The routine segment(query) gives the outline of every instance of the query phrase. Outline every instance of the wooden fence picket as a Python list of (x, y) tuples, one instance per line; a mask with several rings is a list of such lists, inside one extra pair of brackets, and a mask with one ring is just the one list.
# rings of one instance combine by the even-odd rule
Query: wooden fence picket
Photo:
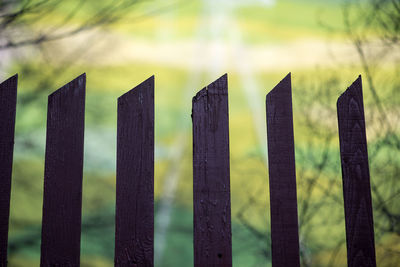
[(46, 142), (45, 168), (44, 185), (42, 231), (41, 256), (41, 266), (79, 266), (80, 262), (81, 213), (84, 139), (85, 88), (87, 77), (83, 74), (51, 94), (48, 98), (47, 131)]
[(116, 223), (115, 246), (115, 266), (153, 266), (154, 242), (154, 75), (119, 98), (118, 103), (117, 144), (117, 170), (116, 193)]
[(368, 157), (365, 124), (363, 101), (361, 76), (338, 98), (337, 107), (341, 161), (342, 171), (344, 201), (346, 232), (348, 267), (363, 266), (376, 266), (373, 218)]
[(227, 76), (226, 74), (197, 93), (192, 102), (193, 138), (193, 192), (194, 222), (194, 266), (232, 266), (231, 219), (230, 186), (229, 145), (228, 95)]
[(273, 267), (296, 266), (300, 266), (299, 249), (298, 220), (297, 204), (296, 181), (295, 158), (293, 125), (292, 102), (291, 77), (290, 72), (266, 97), (267, 138), (268, 142), (268, 158), (270, 197), (271, 229), (272, 263)]
[(1, 137), (0, 146), (0, 266), (7, 266), (7, 253), (8, 237), (9, 217), (10, 201), (11, 181), (12, 171), (15, 124), (16, 106), (17, 92), (17, 84), (18, 76), (14, 75), (0, 84), (0, 139)]

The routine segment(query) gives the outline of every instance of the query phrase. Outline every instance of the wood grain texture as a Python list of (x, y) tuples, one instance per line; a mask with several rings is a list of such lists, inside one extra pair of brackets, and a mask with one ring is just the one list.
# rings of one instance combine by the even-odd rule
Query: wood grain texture
[(81, 211), (82, 195), (82, 183), (84, 140), (84, 127), (85, 93), (86, 76), (83, 74), (51, 94), (48, 98), (47, 130), (46, 143), (44, 187), (41, 253), (41, 266), (79, 266), (80, 262)]
[(373, 219), (371, 195), (368, 158), (363, 101), (361, 75), (340, 97), (337, 102), (337, 107), (339, 131), (340, 150), (342, 171), (345, 214), (346, 233), (348, 266), (352, 267), (359, 266), (376, 266)]
[(153, 266), (154, 242), (154, 75), (122, 96), (118, 100), (117, 150), (116, 210), (115, 266)]
[(193, 189), (194, 221), (194, 266), (232, 266), (232, 260), (230, 182), (229, 149), (228, 91), (227, 80), (226, 74), (197, 93), (192, 102), (193, 138)]
[(7, 252), (8, 238), (9, 216), (11, 183), (13, 156), (15, 123), (16, 108), (17, 90), (17, 84), (18, 76), (15, 75), (0, 84), (0, 164), (0, 266), (7, 266)]
[(268, 148), (269, 178), (270, 195), (271, 227), (272, 265), (275, 267), (300, 266), (299, 249), (298, 220), (297, 204), (296, 181), (295, 158), (293, 125), (292, 102), (291, 77), (290, 72), (271, 92), (267, 94), (266, 101), (267, 134)]

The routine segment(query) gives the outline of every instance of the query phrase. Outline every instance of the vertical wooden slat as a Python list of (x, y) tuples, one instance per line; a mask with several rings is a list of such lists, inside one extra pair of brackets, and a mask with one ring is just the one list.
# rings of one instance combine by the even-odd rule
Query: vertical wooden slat
[(192, 109), (193, 131), (193, 198), (194, 212), (194, 266), (232, 266), (231, 225), (230, 186), (229, 141), (228, 96), (227, 76), (226, 74), (203, 89), (193, 98)]
[(118, 100), (117, 150), (116, 207), (115, 265), (116, 266), (153, 266), (154, 241), (154, 75), (122, 96)]
[(270, 197), (271, 221), (272, 265), (275, 267), (300, 266), (299, 249), (298, 222), (296, 182), (295, 158), (293, 124), (292, 103), (291, 77), (290, 73), (266, 96), (268, 154)]
[(17, 83), (18, 77), (15, 75), (0, 84), (0, 164), (0, 266), (7, 266), (7, 254), (8, 236), (9, 218), (10, 198), (13, 155), (14, 141), (15, 119), (16, 110), (17, 88)]
[(361, 75), (340, 97), (337, 102), (338, 123), (343, 184), (345, 216), (347, 249), (348, 266), (376, 266), (374, 238), (374, 232), (372, 206), (369, 171), (367, 146), (363, 102)]
[(82, 195), (82, 185), (84, 133), (85, 87), (87, 77), (83, 74), (51, 94), (48, 98), (47, 130), (46, 143), (44, 187), (41, 253), (41, 266), (79, 266), (80, 262), (81, 211)]

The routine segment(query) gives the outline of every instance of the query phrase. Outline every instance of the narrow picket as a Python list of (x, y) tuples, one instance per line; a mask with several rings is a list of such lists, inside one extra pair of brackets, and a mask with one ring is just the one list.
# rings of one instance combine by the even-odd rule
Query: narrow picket
[(45, 164), (43, 209), (41, 255), (41, 266), (79, 266), (80, 259), (81, 216), (84, 134), (85, 92), (86, 76), (84, 74), (52, 93), (48, 98), (47, 130)]
[(153, 266), (154, 242), (154, 75), (122, 96), (118, 100), (117, 145), (116, 212), (115, 257), (115, 266)]
[(272, 265), (275, 267), (294, 266), (300, 266), (299, 247), (298, 222), (296, 183), (295, 156), (294, 143), (292, 103), (291, 76), (290, 72), (266, 97), (267, 138), (268, 144), (269, 183), (270, 191), (271, 231), (272, 259)]
[(229, 143), (228, 97), (227, 75), (226, 74), (197, 93), (192, 102), (193, 138), (193, 187), (194, 227), (194, 266), (232, 266), (231, 215), (230, 188)]
[(7, 266), (7, 256), (8, 234), (9, 221), (10, 201), (11, 183), (14, 142), (15, 120), (16, 111), (17, 85), (18, 76), (14, 75), (0, 84), (0, 164), (0, 266)]
[(348, 265), (349, 267), (362, 266), (376, 266), (374, 238), (374, 231), (372, 207), (369, 168), (364, 113), (361, 76), (338, 98), (337, 107), (341, 161), (342, 171), (344, 202)]

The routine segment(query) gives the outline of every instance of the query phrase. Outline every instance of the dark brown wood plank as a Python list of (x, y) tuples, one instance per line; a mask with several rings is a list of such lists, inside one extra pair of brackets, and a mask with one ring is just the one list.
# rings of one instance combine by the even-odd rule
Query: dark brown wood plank
[(345, 215), (347, 250), (348, 266), (352, 267), (359, 266), (376, 266), (373, 219), (371, 195), (369, 170), (367, 146), (364, 113), (361, 76), (359, 76), (357, 80), (338, 98), (337, 105), (339, 132), (340, 149), (342, 172)]
[(44, 187), (41, 253), (41, 266), (79, 266), (80, 262), (81, 213), (84, 139), (85, 86), (87, 77), (83, 74), (51, 94), (48, 98), (47, 130), (46, 143)]
[(115, 265), (116, 266), (153, 266), (154, 242), (154, 75), (122, 96), (118, 100), (117, 150), (116, 207)]
[(228, 91), (227, 76), (226, 74), (197, 93), (192, 103), (193, 137), (193, 189), (194, 221), (194, 266), (232, 266), (231, 225), (230, 182), (229, 149)]
[(266, 106), (268, 153), (269, 175), (270, 199), (271, 223), (272, 265), (275, 267), (300, 266), (299, 249), (298, 222), (296, 182), (295, 157), (294, 142), (292, 104), (291, 76), (290, 73), (266, 96)]
[(13, 156), (15, 123), (16, 108), (17, 90), (17, 84), (18, 76), (15, 75), (0, 84), (0, 164), (0, 266), (7, 266), (7, 252), (8, 238), (9, 216), (11, 183)]

